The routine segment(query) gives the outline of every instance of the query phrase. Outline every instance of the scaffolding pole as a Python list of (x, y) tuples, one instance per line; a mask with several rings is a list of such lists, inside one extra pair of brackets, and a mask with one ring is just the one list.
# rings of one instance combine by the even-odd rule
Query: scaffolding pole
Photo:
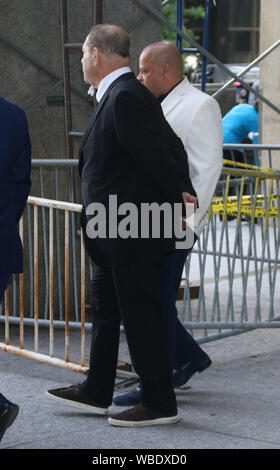
[[(259, 63), (267, 56), (272, 52), (278, 47), (280, 46), (280, 39), (277, 41), (270, 47), (265, 51), (258, 57), (253, 61), (239, 73), (237, 75), (238, 79), (239, 78), (249, 71), (252, 67), (256, 66)], [(212, 96), (217, 98), (217, 97), (223, 93), (234, 81), (234, 79), (233, 78), (228, 81), (218, 90)]]
[[(209, 50), (208, 49), (209, 29), (210, 23), (211, 0), (206, 0), (205, 3), (205, 11), (203, 39), (203, 47), (205, 50)], [(202, 68), (202, 72), (201, 91), (205, 91), (206, 87), (207, 67), (207, 57), (203, 56)]]
[[(74, 43), (68, 42), (68, 23), (67, 0), (60, 0), (61, 18), (61, 26), (62, 48), (63, 67), (64, 85), (65, 114), (66, 131), (67, 157), (72, 159), (74, 157), (73, 138), (78, 134), (72, 130), (72, 113), (71, 98), (70, 75), (71, 77), (69, 66), (69, 54), (74, 51), (80, 51), (82, 47), (82, 43)], [(93, 0), (93, 23), (94, 25), (102, 23), (103, 17), (103, 0)], [(71, 194), (70, 196), (70, 201), (74, 200)]]
[[(210, 23), (210, 16), (211, 0), (205, 0), (205, 13), (203, 33), (203, 49), (208, 50), (209, 27)], [(176, 7), (176, 11), (177, 27), (181, 32), (183, 29), (183, 0), (177, 0)], [(188, 53), (199, 53), (199, 50), (196, 48), (182, 48), (182, 36), (177, 30), (176, 37), (176, 47), (180, 50), (181, 54)], [(205, 92), (206, 86), (207, 64), (207, 57), (203, 55), (202, 71), (201, 90)]]

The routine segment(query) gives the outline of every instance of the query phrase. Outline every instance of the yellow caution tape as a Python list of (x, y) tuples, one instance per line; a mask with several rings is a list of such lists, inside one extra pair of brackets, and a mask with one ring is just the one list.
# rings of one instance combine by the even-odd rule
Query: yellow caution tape
[(246, 168), (251, 169), (264, 171), (275, 172), (280, 171), (275, 169), (269, 168), (267, 168), (250, 164), (246, 163), (238, 162), (226, 159), (223, 159), (223, 163), (226, 165), (239, 166), (242, 168)]
[[(223, 215), (225, 211), (227, 215), (238, 216), (239, 210), (241, 216), (253, 217), (255, 218), (259, 217), (272, 218), (279, 218), (278, 207), (275, 207), (275, 201), (279, 201), (279, 196), (274, 194), (267, 197), (260, 195), (254, 196), (252, 197), (247, 195), (243, 196), (241, 201), (237, 200), (237, 196), (228, 196), (227, 198), (219, 197), (214, 197), (212, 200), (211, 209), (213, 213), (219, 215)], [(270, 205), (274, 202), (273, 206)]]

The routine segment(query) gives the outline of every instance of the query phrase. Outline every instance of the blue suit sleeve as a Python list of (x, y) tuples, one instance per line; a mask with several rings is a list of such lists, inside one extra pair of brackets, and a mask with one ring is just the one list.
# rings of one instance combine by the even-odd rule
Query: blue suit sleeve
[(30, 191), (31, 185), (30, 172), (31, 174), (31, 146), (27, 121), (24, 111), (20, 110), (22, 112), (18, 116), (18, 122), (19, 126), (18, 131), (22, 139), (18, 139), (19, 145), (15, 153), (14, 162), (12, 168), (12, 179), (14, 191), (14, 205), (16, 221), (18, 222), (22, 214)]

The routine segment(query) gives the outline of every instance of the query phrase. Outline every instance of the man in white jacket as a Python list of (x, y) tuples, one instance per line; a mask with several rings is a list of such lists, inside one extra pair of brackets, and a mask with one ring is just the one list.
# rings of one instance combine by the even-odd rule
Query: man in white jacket
[[(139, 61), (139, 73), (138, 78), (161, 102), (165, 117), (177, 135), (181, 138), (188, 156), (190, 177), (198, 198), (198, 208), (194, 215), (194, 223), (195, 241), (198, 238), (207, 222), (207, 213), (222, 167), (222, 150), (223, 140), (220, 108), (216, 100), (192, 86), (183, 74), (182, 58), (178, 49), (172, 44), (165, 42), (159, 42), (147, 46), (141, 54)], [(173, 387), (179, 387), (187, 383), (190, 378), (197, 372), (201, 372), (211, 365), (211, 361), (208, 356), (186, 330), (177, 318), (176, 301), (185, 261), (191, 249), (187, 250), (178, 249), (175, 254), (167, 256), (162, 274), (161, 293), (164, 314), (167, 326), (167, 345), (170, 364), (173, 370)], [(141, 399), (141, 384), (127, 394), (114, 397), (114, 403), (120, 405), (129, 405), (138, 403)]]

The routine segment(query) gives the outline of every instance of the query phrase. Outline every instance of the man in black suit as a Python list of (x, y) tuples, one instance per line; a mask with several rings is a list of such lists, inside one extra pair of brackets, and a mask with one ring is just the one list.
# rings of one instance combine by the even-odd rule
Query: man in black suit
[[(80, 173), (82, 181), (83, 210), (81, 220), (87, 251), (96, 265), (91, 287), (94, 326), (92, 340), (89, 374), (83, 383), (65, 388), (47, 391), (48, 396), (61, 402), (100, 414), (105, 414), (112, 401), (118, 352), (120, 320), (123, 321), (132, 362), (143, 383), (142, 401), (138, 406), (109, 418), (109, 424), (124, 426), (138, 426), (173, 423), (178, 421), (177, 409), (165, 344), (165, 336), (160, 302), (158, 291), (161, 268), (165, 255), (174, 250), (174, 238), (139, 237), (134, 233), (127, 237), (118, 236), (118, 226), (126, 221), (119, 211), (108, 215), (113, 194), (117, 199), (117, 209), (128, 202), (140, 210), (143, 203), (182, 203), (182, 192), (195, 194), (188, 175), (187, 156), (180, 141), (164, 119), (159, 103), (147, 89), (137, 81), (129, 66), (129, 53), (130, 41), (125, 31), (115, 25), (99, 25), (92, 28), (84, 43), (82, 64), (85, 80), (97, 90), (97, 104), (80, 148)], [(92, 217), (99, 206), (104, 207), (104, 215), (98, 218)], [(106, 236), (92, 235), (98, 225)], [(140, 234), (141, 219), (140, 215), (137, 220)]]

